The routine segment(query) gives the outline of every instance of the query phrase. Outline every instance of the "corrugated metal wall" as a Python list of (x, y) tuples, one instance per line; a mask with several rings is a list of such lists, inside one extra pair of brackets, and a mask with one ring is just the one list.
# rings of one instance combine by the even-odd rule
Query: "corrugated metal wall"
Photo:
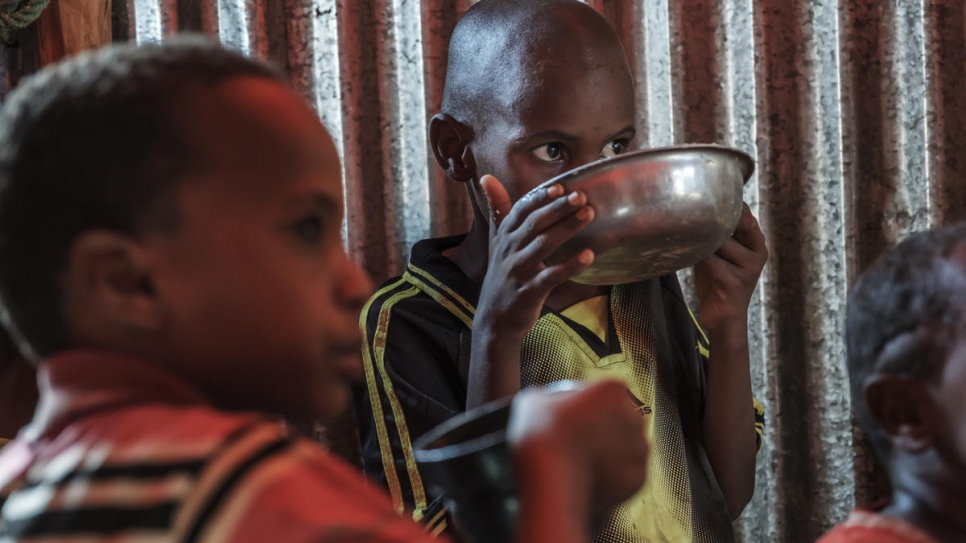
[[(758, 157), (759, 172), (744, 194), (762, 219), (772, 254), (751, 313), (754, 388), (769, 410), (765, 446), (759, 456), (757, 494), (739, 524), (745, 541), (811, 542), (857, 503), (881, 496), (884, 489), (852, 420), (843, 357), (844, 300), (849, 283), (888, 244), (910, 232), (966, 216), (966, 187), (960, 177), (966, 132), (966, 102), (959, 98), (966, 82), (966, 10), (960, 0), (588, 0), (618, 28), (637, 74), (640, 141), (649, 147), (684, 142), (716, 142), (740, 147)], [(315, 104), (345, 157), (348, 248), (379, 281), (398, 271), (412, 242), (427, 236), (460, 232), (468, 226), (468, 207), (460, 185), (448, 182), (429, 159), (425, 125), (440, 103), (448, 39), (454, 24), (472, 0), (115, 0), (115, 38), (147, 41), (181, 30), (205, 31), (244, 51), (275, 60), (287, 67), (297, 88)], [(0, 64), (5, 90), (35, 62), (28, 31)]]

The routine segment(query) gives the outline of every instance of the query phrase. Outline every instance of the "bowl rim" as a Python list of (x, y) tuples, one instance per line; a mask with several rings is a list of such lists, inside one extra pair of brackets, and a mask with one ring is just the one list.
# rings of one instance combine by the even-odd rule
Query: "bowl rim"
[[(507, 444), (507, 428), (502, 428), (456, 444), (433, 447), (432, 443), (463, 424), (489, 416), (501, 411), (506, 411), (508, 419), (513, 416), (513, 406), (517, 393), (507, 397), (489, 402), (454, 416), (441, 423), (415, 440), (413, 444), (414, 460), (418, 463), (438, 463), (468, 456), (502, 444)], [(581, 389), (581, 383), (572, 379), (563, 379), (538, 386), (546, 393), (562, 393)], [(457, 453), (457, 447), (463, 450)]]
[(448, 419), (417, 439), (413, 444), (414, 460), (418, 463), (439, 463), (474, 454), (506, 442), (506, 428), (480, 435), (464, 442), (434, 447), (433, 443), (461, 425), (496, 413), (503, 410), (512, 411), (513, 396), (488, 403), (457, 415)]
[(637, 158), (643, 155), (649, 156), (653, 155), (657, 156), (674, 152), (691, 151), (699, 151), (704, 150), (731, 154), (742, 161), (742, 185), (747, 185), (757, 169), (757, 160), (748, 153), (738, 148), (712, 143), (691, 143), (633, 150), (610, 158), (603, 158), (567, 171), (560, 174), (539, 185), (535, 190), (566, 181), (573, 177), (578, 177), (588, 171), (593, 171), (605, 166), (614, 167)]

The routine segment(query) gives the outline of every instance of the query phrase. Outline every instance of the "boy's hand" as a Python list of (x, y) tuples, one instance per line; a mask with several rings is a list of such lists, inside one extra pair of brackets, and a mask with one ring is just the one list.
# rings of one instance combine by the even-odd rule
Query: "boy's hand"
[(735, 231), (715, 253), (694, 266), (695, 287), (700, 306), (699, 319), (702, 325), (711, 335), (732, 324), (747, 326), (747, 313), (751, 297), (768, 256), (765, 238), (748, 205), (744, 204), (741, 216)]
[(563, 262), (548, 266), (544, 262), (551, 254), (593, 220), (595, 210), (586, 204), (586, 196), (578, 190), (565, 195), (563, 187), (557, 184), (539, 190), (526, 196), (513, 205), (505, 188), (495, 177), (487, 175), (479, 182), (489, 202), (491, 217), (488, 267), (482, 286), (474, 330), (478, 325), (506, 340), (522, 340), (538, 319), (542, 307), (551, 291), (591, 264), (593, 260), (593, 251), (585, 250)]
[(589, 500), (574, 505), (591, 513), (605, 512), (628, 498), (643, 485), (646, 477), (649, 448), (640, 417), (628, 397), (625, 385), (614, 379), (583, 386), (575, 391), (549, 393), (538, 388), (523, 389), (515, 398), (507, 434), (521, 475), (533, 473), (535, 465), (555, 469), (560, 473), (544, 473), (551, 478), (557, 477), (565, 480), (572, 497)]

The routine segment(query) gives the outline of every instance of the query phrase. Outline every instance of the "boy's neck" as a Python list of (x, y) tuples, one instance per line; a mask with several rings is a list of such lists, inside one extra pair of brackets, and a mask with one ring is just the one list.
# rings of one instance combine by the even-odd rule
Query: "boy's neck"
[[(481, 226), (479, 219), (474, 221), (466, 238), (457, 246), (442, 253), (451, 260), (471, 279), (478, 284), (482, 284), (487, 269), (489, 249), (489, 232), (485, 226)], [(558, 312), (587, 299), (606, 294), (610, 291), (610, 286), (602, 286), (586, 285), (568, 281), (554, 289), (545, 304)]]
[(451, 260), (471, 279), (478, 284), (482, 284), (486, 272), (488, 259), (488, 228), (480, 226), (479, 219), (473, 221), (471, 228), (464, 239), (459, 245), (443, 251), (443, 255)]
[[(892, 497), (892, 503), (881, 512), (884, 514), (901, 519), (925, 531), (942, 543), (960, 542), (966, 540), (966, 517), (963, 513), (966, 509), (966, 491), (951, 484), (942, 484), (938, 485), (919, 479), (912, 481), (907, 478), (903, 481), (898, 481)], [(959, 480), (950, 476), (947, 481)]]

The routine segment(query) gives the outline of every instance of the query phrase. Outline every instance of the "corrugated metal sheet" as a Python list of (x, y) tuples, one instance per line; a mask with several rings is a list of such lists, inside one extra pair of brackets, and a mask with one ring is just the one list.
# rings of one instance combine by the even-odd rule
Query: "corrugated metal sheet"
[[(761, 218), (773, 252), (750, 313), (754, 388), (768, 409), (767, 439), (759, 457), (757, 493), (738, 526), (746, 541), (810, 542), (857, 504), (881, 496), (884, 488), (851, 415), (843, 356), (844, 299), (850, 283), (888, 244), (914, 230), (966, 217), (966, 186), (961, 179), (966, 131), (966, 102), (960, 98), (966, 79), (966, 9), (960, 0), (588, 0), (619, 30), (637, 73), (640, 141), (645, 145), (711, 141), (740, 147), (758, 157), (759, 171), (744, 193)], [(348, 248), (378, 280), (400, 271), (410, 244), (423, 237), (464, 231), (470, 212), (461, 186), (448, 182), (428, 156), (425, 125), (440, 103), (448, 39), (459, 16), (472, 0), (115, 0), (115, 36), (145, 41), (186, 29), (214, 34), (230, 45), (280, 63), (290, 71), (295, 85), (316, 107), (337, 141), (345, 160)], [(20, 48), (7, 49), (0, 67), (4, 90), (35, 63), (28, 31)]]

